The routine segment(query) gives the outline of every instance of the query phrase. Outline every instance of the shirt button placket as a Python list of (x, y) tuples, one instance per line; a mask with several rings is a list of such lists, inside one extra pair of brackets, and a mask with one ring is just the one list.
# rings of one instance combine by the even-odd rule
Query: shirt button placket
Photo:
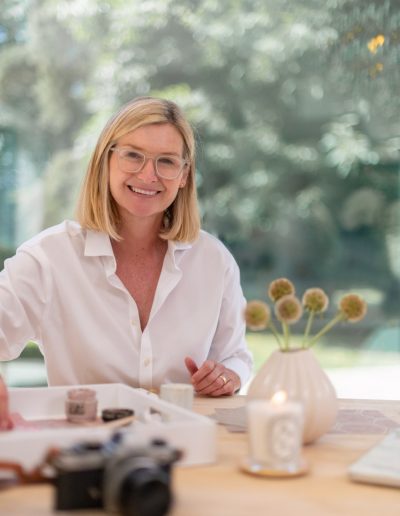
[(148, 388), (152, 387), (152, 378), (153, 374), (152, 367), (152, 353), (149, 335), (145, 329), (145, 331), (142, 336), (141, 347), (140, 373), (140, 382), (141, 386)]

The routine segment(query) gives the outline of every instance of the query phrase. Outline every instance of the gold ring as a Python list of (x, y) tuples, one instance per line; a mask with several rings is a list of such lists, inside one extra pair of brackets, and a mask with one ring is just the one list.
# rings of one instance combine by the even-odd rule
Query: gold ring
[(220, 377), (223, 381), (224, 382), (223, 385), (224, 387), (228, 382), (227, 378), (223, 375), (220, 375)]

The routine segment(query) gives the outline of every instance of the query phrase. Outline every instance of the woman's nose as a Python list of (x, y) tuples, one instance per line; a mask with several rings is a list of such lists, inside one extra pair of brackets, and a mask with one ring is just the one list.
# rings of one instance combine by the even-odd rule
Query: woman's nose
[(156, 169), (155, 160), (152, 158), (146, 158), (145, 165), (144, 163), (143, 167), (137, 175), (145, 182), (153, 182), (158, 181), (158, 178), (156, 173)]

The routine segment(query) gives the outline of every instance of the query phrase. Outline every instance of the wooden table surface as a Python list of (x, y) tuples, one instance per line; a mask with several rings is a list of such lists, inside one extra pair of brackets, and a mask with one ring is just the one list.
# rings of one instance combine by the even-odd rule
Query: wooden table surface
[[(286, 479), (259, 478), (242, 473), (239, 469), (239, 464), (247, 455), (247, 441), (245, 433), (232, 433), (218, 425), (218, 460), (213, 466), (175, 467), (173, 475), (173, 487), (175, 502), (170, 514), (174, 516), (242, 516), (262, 515), (287, 516), (328, 516), (332, 515), (349, 516), (400, 516), (400, 489), (354, 483), (347, 478), (347, 467), (385, 435), (376, 433), (362, 434), (328, 433), (313, 444), (305, 447), (303, 453), (310, 466), (309, 474), (301, 477)], [(34, 516), (45, 516), (55, 514), (52, 508), (53, 492), (51, 485), (40, 485), (7, 488), (0, 491), (0, 516)], [(340, 409), (376, 410), (400, 424), (400, 401), (340, 400)], [(221, 399), (196, 398), (195, 410), (205, 415), (213, 414), (215, 408), (232, 408), (244, 404), (244, 397), (223, 398)], [(58, 513), (62, 515), (86, 516), (105, 514), (100, 511), (75, 511)]]

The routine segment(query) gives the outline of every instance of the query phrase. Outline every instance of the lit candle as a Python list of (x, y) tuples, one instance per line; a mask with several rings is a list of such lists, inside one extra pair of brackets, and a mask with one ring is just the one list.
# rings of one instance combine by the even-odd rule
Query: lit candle
[(290, 474), (295, 474), (301, 467), (301, 452), (303, 425), (303, 409), (300, 403), (287, 400), (286, 391), (277, 391), (270, 401), (262, 400), (252, 400), (247, 405), (247, 415), (249, 440), (250, 462), (257, 467), (262, 469)]

